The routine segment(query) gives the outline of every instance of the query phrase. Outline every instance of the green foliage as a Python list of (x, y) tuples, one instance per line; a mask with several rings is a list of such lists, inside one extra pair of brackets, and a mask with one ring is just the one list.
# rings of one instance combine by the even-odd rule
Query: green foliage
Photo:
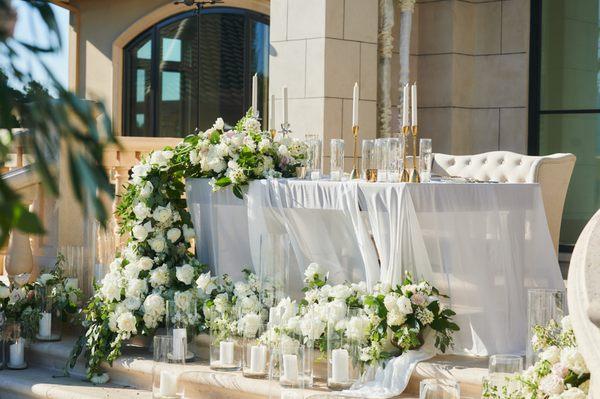
[[(36, 160), (33, 167), (50, 193), (54, 195), (59, 195), (57, 171), (50, 166), (56, 162), (56, 155), (62, 152), (70, 167), (70, 177), (76, 199), (82, 206), (90, 202), (96, 216), (103, 224), (108, 216), (97, 193), (102, 192), (112, 195), (108, 175), (102, 166), (104, 149), (107, 145), (115, 143), (110, 121), (106, 118), (99, 124), (97, 120), (98, 115), (106, 115), (104, 106), (100, 103), (92, 103), (79, 99), (75, 94), (63, 88), (39, 55), (57, 52), (62, 46), (58, 26), (49, 1), (26, 1), (27, 6), (41, 17), (43, 25), (38, 27), (49, 45), (42, 47), (35, 42), (27, 43), (13, 39), (10, 27), (15, 17), (10, 0), (0, 0), (0, 12), (5, 23), (0, 28), (0, 51), (6, 59), (5, 69), (14, 79), (15, 85), (26, 87), (24, 95), (11, 87), (5, 74), (0, 75), (0, 128), (9, 129), (0, 143), (0, 165), (5, 163), (14, 138), (11, 129), (20, 126), (27, 128), (30, 133), (22, 137), (27, 152), (33, 154)], [(32, 234), (42, 234), (44, 230), (36, 215), (32, 214), (22, 202), (20, 197), (4, 180), (0, 178), (0, 246), (4, 244), (13, 228)], [(18, 53), (27, 52), (38, 66), (48, 75), (54, 97), (48, 96), (48, 91), (32, 80), (30, 73), (22, 68)]]

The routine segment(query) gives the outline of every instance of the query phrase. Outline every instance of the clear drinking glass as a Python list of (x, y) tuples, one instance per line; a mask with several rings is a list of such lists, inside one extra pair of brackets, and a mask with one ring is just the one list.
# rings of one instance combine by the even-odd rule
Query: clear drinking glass
[(228, 332), (210, 330), (210, 368), (215, 370), (232, 371), (240, 370), (242, 365), (242, 348), (240, 344), (240, 339), (236, 336)]
[(386, 182), (387, 180), (389, 161), (389, 143), (387, 138), (379, 138), (375, 140), (375, 150), (377, 166), (377, 182)]
[(420, 399), (460, 399), (460, 388), (458, 382), (451, 380), (424, 379), (420, 383)]
[(344, 139), (331, 139), (330, 144), (330, 174), (331, 180), (335, 180), (338, 181), (342, 179), (344, 172)]
[(240, 321), (240, 335), (243, 341), (242, 372), (245, 377), (263, 379), (268, 376), (268, 366), (270, 363), (270, 350), (266, 343), (261, 340), (263, 336), (268, 330), (268, 326), (264, 324), (255, 326), (244, 323), (242, 318)]
[[(175, 356), (174, 351), (176, 346), (172, 336), (160, 335), (154, 336), (153, 347), (153, 382), (152, 395), (153, 399), (169, 399), (184, 398), (184, 392), (183, 385), (180, 381), (180, 376), (184, 373), (185, 357), (181, 357)], [(187, 342), (183, 339), (177, 344), (186, 346)]]
[(512, 355), (499, 354), (490, 356), (489, 361), (489, 365), (488, 372), (491, 374), (497, 373), (512, 374), (517, 373), (523, 370), (523, 357), (516, 355)]
[(266, 233), (259, 236), (260, 244), (258, 276), (261, 283), (262, 290), (260, 294), (262, 303), (269, 307), (275, 306), (285, 297), (289, 291), (289, 277), (288, 273), (290, 269), (291, 244), (288, 235), (284, 233)]
[(403, 144), (402, 139), (395, 137), (388, 139), (389, 147), (388, 157), (387, 178), (387, 182), (399, 182), (400, 180), (402, 169), (402, 152)]
[(361, 175), (361, 179), (372, 182), (377, 181), (377, 164), (375, 150), (375, 140), (363, 140), (362, 142)]
[(36, 334), (36, 338), (41, 341), (60, 341), (61, 337), (61, 314), (58, 308), (55, 309), (55, 299), (52, 293), (53, 288), (51, 286), (39, 287), (35, 290), (40, 302), (40, 318), (38, 324), (38, 333)]
[(307, 177), (311, 180), (317, 180), (321, 179), (322, 175), (322, 140), (315, 135), (307, 135), (308, 154), (307, 163)]
[(533, 350), (531, 342), (533, 335), (533, 329), (536, 325), (547, 326), (551, 320), (559, 323), (566, 313), (566, 294), (564, 290), (546, 289), (540, 289), (536, 288), (528, 290), (528, 325), (527, 338), (526, 361), (526, 367), (528, 367), (536, 362), (538, 353)]
[[(344, 335), (344, 330), (336, 330), (336, 323), (329, 322), (327, 328), (327, 366), (328, 370), (327, 387), (333, 390), (341, 390), (350, 388), (360, 377), (362, 371), (359, 360), (362, 347), (360, 342), (349, 339)], [(351, 320), (351, 318), (359, 315), (360, 309), (349, 309), (347, 315), (347, 320)]]
[(419, 145), (419, 153), (420, 155), (419, 160), (419, 164), (420, 176), (421, 182), (429, 182), (431, 175), (432, 151), (432, 140), (427, 138), (421, 138)]

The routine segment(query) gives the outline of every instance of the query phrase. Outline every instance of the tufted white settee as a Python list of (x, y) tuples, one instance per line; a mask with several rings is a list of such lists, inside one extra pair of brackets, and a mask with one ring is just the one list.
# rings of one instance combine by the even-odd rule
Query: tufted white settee
[(565, 198), (576, 159), (575, 155), (562, 153), (545, 156), (528, 156), (506, 151), (496, 151), (473, 155), (463, 155), (457, 156), (437, 153), (433, 155), (431, 173), (443, 176), (455, 176), (485, 181), (491, 181), (515, 183), (540, 183), (545, 210), (550, 231), (556, 251), (558, 251), (560, 229)]

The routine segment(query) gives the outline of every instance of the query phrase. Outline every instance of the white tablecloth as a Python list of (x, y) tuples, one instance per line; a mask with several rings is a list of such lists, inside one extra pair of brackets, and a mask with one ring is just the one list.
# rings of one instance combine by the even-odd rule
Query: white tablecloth
[[(564, 288), (562, 279), (548, 229), (540, 190), (538, 184), (403, 184), (285, 180), (258, 180), (251, 183), (246, 204), (236, 199), (239, 210), (231, 210), (229, 205), (215, 205), (221, 198), (204, 199), (202, 205), (196, 205), (197, 195), (192, 201), (190, 210), (210, 202), (217, 215), (211, 218), (212, 250), (229, 251), (229, 255), (218, 253), (218, 271), (232, 273), (253, 254), (255, 268), (260, 267), (257, 256), (260, 237), (267, 233), (287, 233), (293, 249), (294, 261), (289, 271), (290, 291), (299, 295), (304, 268), (311, 262), (318, 262), (329, 270), (332, 283), (365, 280), (371, 285), (378, 281), (398, 283), (406, 270), (431, 281), (443, 292), (451, 296), (450, 305), (457, 313), (456, 320), (462, 330), (456, 334), (455, 353), (486, 355), (496, 353), (521, 353), (525, 348), (527, 317), (527, 289), (531, 287)], [(207, 222), (195, 215), (196, 231), (201, 230), (200, 240), (206, 239)], [(247, 204), (247, 218), (245, 222), (243, 209)], [(224, 262), (224, 257), (239, 263)], [(205, 244), (199, 244), (199, 254)]]
[[(527, 313), (526, 291), (531, 287), (559, 288), (564, 287), (548, 230), (539, 186), (534, 184), (404, 184), (281, 180), (255, 181), (248, 192), (249, 222), (256, 227), (255, 234), (282, 225), (288, 231), (299, 265), (305, 267), (311, 260), (320, 263), (332, 270), (332, 282), (365, 278), (370, 285), (378, 280), (392, 284), (400, 282), (406, 270), (429, 280), (452, 298), (450, 304), (458, 313), (456, 319), (462, 330), (456, 336), (456, 352), (483, 355), (494, 353), (519, 353), (525, 348)], [(293, 284), (301, 280), (301, 269), (289, 276)], [(374, 244), (369, 237), (369, 230), (373, 234)]]

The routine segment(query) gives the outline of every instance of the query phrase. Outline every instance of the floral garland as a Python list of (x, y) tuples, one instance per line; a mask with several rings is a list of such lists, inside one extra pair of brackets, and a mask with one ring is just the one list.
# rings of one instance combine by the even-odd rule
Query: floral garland
[(506, 382), (500, 385), (488, 382), (484, 384), (483, 398), (507, 399), (587, 399), (590, 382), (590, 373), (583, 357), (577, 348), (575, 336), (568, 316), (562, 319), (560, 325), (554, 321), (550, 322), (548, 326), (535, 326), (532, 341), (533, 350), (541, 351), (538, 361), (522, 373), (507, 378)]
[[(150, 335), (165, 323), (166, 301), (173, 301), (183, 314), (192, 304), (201, 309), (206, 298), (198, 292), (195, 281), (206, 272), (207, 266), (199, 263), (190, 251), (194, 234), (190, 215), (186, 209), (186, 201), (182, 196), (185, 191), (185, 178), (209, 178), (214, 191), (231, 186), (234, 194), (242, 199), (244, 189), (251, 180), (273, 177), (292, 177), (297, 166), (302, 166), (307, 157), (307, 147), (301, 141), (286, 137), (275, 138), (260, 130), (260, 123), (249, 113), (231, 130), (226, 130), (223, 120), (219, 118), (210, 129), (190, 135), (175, 147), (153, 152), (132, 169), (131, 178), (116, 212), (120, 220), (120, 233), (129, 237), (127, 244), (111, 265), (110, 271), (96, 287), (96, 292), (85, 308), (83, 324), (87, 333), (79, 339), (71, 354), (69, 366), (74, 367), (77, 358), (83, 353), (87, 361), (87, 375), (90, 380), (105, 381), (107, 376), (101, 374), (101, 362), (108, 361), (110, 365), (120, 355), (123, 342), (136, 335)], [(199, 331), (206, 328), (201, 318), (190, 322)]]

